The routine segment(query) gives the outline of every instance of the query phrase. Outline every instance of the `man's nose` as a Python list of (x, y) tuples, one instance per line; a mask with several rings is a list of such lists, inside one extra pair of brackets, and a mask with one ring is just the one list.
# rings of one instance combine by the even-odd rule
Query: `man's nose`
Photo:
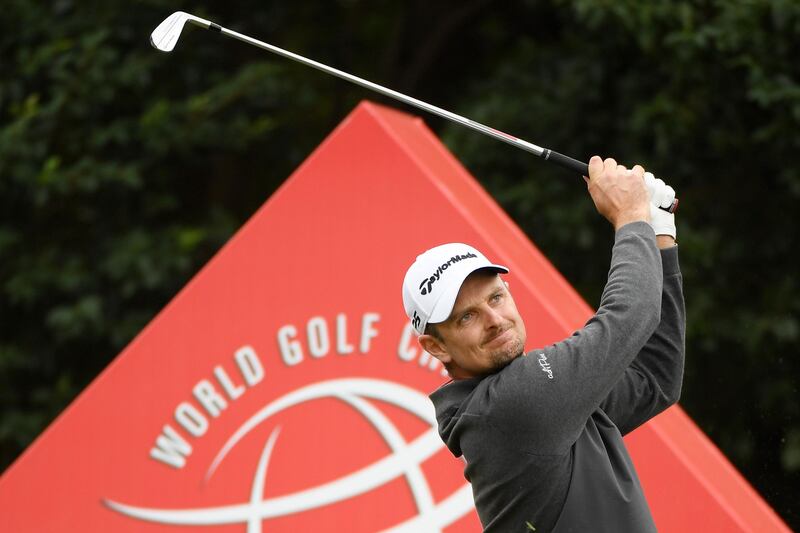
[(491, 328), (498, 327), (503, 323), (503, 318), (494, 308), (487, 306), (486, 315), (486, 324), (487, 328)]

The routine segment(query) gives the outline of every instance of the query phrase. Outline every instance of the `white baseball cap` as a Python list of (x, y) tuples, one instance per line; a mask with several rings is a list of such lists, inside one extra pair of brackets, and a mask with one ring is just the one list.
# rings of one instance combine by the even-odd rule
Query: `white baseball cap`
[(430, 249), (419, 255), (406, 273), (403, 283), (403, 301), (406, 313), (418, 334), (423, 334), (428, 323), (439, 323), (445, 321), (450, 316), (461, 286), (466, 278), (474, 271), (487, 268), (500, 273), (509, 273), (508, 267), (493, 264), (478, 250), (466, 244), (460, 243), (448, 243)]

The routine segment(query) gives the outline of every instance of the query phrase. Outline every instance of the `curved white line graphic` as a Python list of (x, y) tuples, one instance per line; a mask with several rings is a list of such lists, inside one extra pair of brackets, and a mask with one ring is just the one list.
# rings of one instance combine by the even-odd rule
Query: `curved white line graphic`
[[(339, 396), (364, 415), (376, 428), (387, 443), (394, 454), (400, 453), (407, 447), (407, 443), (399, 432), (386, 416), (372, 405), (360, 398), (347, 394)], [(433, 508), (435, 504), (427, 482), (418, 463), (409, 463), (404, 466), (404, 471), (418, 510), (424, 514), (429, 513)], [(431, 530), (431, 533), (438, 533), (440, 532)]]
[(432, 512), (416, 516), (398, 525), (382, 531), (381, 533), (417, 533), (437, 530), (450, 525), (474, 509), (474, 501), (470, 484), (464, 484), (454, 493), (436, 505)]
[[(423, 531), (437, 531), (459, 519), (474, 508), (470, 485), (465, 484), (443, 501), (435, 503), (424, 475), (419, 465), (444, 447), (438, 436), (434, 410), (429, 400), (416, 390), (399, 384), (380, 380), (362, 378), (332, 380), (309, 385), (275, 400), (263, 408), (242, 425), (223, 446), (205, 475), (208, 481), (227, 454), (249, 432), (275, 414), (290, 407), (312, 400), (328, 397), (336, 398), (352, 406), (378, 431), (393, 453), (372, 464), (336, 480), (288, 495), (262, 500), (269, 460), (278, 436), (279, 429), (273, 430), (260, 457), (248, 503), (191, 509), (162, 509), (133, 506), (106, 499), (105, 504), (120, 513), (143, 520), (176, 525), (247, 524), (247, 533), (260, 533), (262, 520), (309, 510), (357, 496), (370, 491), (401, 476), (406, 477), (419, 514), (387, 530), (393, 533)], [(363, 397), (385, 401), (409, 411), (432, 427), (408, 443), (385, 415)]]
[[(263, 497), (266, 475), (271, 454), (280, 431), (280, 427), (276, 427), (270, 435), (258, 463), (251, 492), (250, 506), (256, 506)], [(249, 518), (247, 532), (250, 533), (261, 533), (261, 520), (253, 516)]]
[(347, 392), (391, 403), (412, 413), (436, 429), (435, 411), (429, 399), (414, 389), (396, 383), (373, 379), (361, 378), (348, 378), (315, 383), (296, 390), (270, 403), (255, 414), (231, 436), (214, 459), (206, 475), (208, 481), (226, 455), (241, 439), (262, 422), (281, 411), (304, 402), (325, 397), (338, 396), (340, 392)]

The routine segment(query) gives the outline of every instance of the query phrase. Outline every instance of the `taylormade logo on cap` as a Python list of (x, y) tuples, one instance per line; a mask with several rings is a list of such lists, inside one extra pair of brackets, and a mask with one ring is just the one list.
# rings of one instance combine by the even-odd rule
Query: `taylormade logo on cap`
[(479, 257), (470, 251), (465, 254), (451, 257), (447, 262), (440, 265), (432, 275), (421, 283), (419, 288), (422, 295), (426, 295), (430, 293), (433, 284), (440, 279), (441, 274), (451, 265), (456, 262), (466, 259)]
[(508, 273), (508, 268), (493, 264), (480, 252), (471, 246), (461, 243), (449, 243), (432, 248), (418, 256), (406, 273), (403, 285), (403, 300), (406, 313), (416, 331), (420, 334), (424, 333), (427, 323), (441, 323), (449, 317), (461, 286), (466, 278), (473, 272), (480, 269), (488, 268), (500, 273)]

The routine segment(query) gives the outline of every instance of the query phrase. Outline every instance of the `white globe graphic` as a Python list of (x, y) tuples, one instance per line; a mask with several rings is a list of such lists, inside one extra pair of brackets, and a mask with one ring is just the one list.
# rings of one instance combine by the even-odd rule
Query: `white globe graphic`
[[(314, 383), (291, 392), (269, 403), (238, 428), (220, 450), (207, 471), (206, 480), (210, 479), (229, 453), (249, 433), (278, 413), (307, 402), (325, 398), (335, 398), (350, 406), (372, 426), (390, 449), (390, 453), (375, 462), (335, 480), (287, 495), (265, 499), (263, 495), (271, 453), (279, 436), (278, 427), (272, 431), (262, 451), (253, 479), (249, 502), (208, 508), (170, 509), (136, 506), (105, 499), (108, 507), (124, 515), (140, 520), (176, 526), (204, 526), (228, 524), (245, 524), (247, 533), (260, 533), (263, 526), (267, 531), (269, 519), (308, 511), (361, 495), (402, 477), (411, 491), (417, 514), (382, 531), (396, 533), (439, 532), (474, 509), (471, 487), (466, 482), (443, 500), (435, 502), (420, 465), (445, 447), (438, 435), (434, 409), (429, 399), (417, 390), (391, 381), (363, 378), (345, 378)], [(416, 416), (430, 427), (415, 439), (407, 442), (392, 422), (369, 400), (379, 400), (397, 406)]]

